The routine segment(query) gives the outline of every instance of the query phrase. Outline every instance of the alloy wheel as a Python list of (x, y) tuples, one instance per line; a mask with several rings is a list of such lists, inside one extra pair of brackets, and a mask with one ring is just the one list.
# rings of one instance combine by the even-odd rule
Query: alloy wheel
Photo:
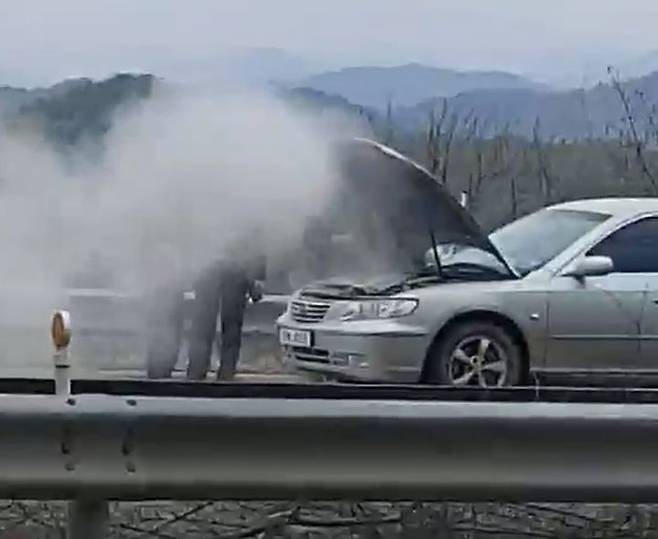
[(459, 386), (473, 385), (483, 387), (501, 387), (505, 385), (507, 379), (508, 365), (507, 355), (501, 346), (494, 340), (484, 335), (472, 335), (459, 342), (451, 354), (449, 364), (449, 375), (452, 385)]

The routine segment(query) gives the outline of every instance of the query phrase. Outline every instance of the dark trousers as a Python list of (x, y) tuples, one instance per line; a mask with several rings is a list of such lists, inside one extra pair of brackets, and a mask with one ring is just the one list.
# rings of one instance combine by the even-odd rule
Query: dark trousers
[(195, 300), (192, 309), (192, 316), (189, 341), (188, 379), (204, 379), (210, 366), (213, 345), (216, 336), (218, 313), (221, 318), (220, 366), (217, 375), (219, 380), (231, 380), (235, 375), (241, 347), (242, 329), (249, 281), (244, 272), (237, 269), (223, 269), (207, 271), (195, 284)]
[(149, 378), (165, 378), (170, 376), (177, 361), (182, 337), (184, 313), (183, 290), (176, 286), (172, 286), (154, 291), (147, 299), (146, 305), (147, 355), (147, 373)]

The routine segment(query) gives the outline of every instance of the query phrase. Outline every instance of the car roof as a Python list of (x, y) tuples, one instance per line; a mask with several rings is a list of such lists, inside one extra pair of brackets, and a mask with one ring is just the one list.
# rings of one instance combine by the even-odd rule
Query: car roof
[(553, 205), (548, 209), (564, 210), (585, 211), (606, 214), (616, 217), (620, 217), (631, 216), (649, 212), (658, 212), (658, 197), (646, 198), (610, 198), (588, 199), (574, 201)]

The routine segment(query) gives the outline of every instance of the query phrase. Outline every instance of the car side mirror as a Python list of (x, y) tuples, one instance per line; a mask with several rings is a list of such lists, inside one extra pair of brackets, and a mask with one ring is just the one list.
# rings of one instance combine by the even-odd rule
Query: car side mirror
[(604, 276), (614, 272), (614, 264), (611, 258), (604, 256), (587, 256), (580, 259), (563, 275), (579, 279), (583, 279), (587, 277)]

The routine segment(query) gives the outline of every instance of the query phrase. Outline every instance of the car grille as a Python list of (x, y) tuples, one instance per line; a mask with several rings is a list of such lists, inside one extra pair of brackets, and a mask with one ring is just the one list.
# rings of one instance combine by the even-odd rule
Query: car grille
[(297, 347), (292, 348), (292, 353), (297, 360), (300, 361), (328, 364), (330, 363), (329, 356), (329, 352), (326, 350), (322, 350), (313, 348)]
[(291, 303), (291, 316), (295, 321), (303, 323), (317, 323), (322, 321), (330, 307), (330, 303), (320, 302), (313, 302), (305, 300), (293, 300)]

